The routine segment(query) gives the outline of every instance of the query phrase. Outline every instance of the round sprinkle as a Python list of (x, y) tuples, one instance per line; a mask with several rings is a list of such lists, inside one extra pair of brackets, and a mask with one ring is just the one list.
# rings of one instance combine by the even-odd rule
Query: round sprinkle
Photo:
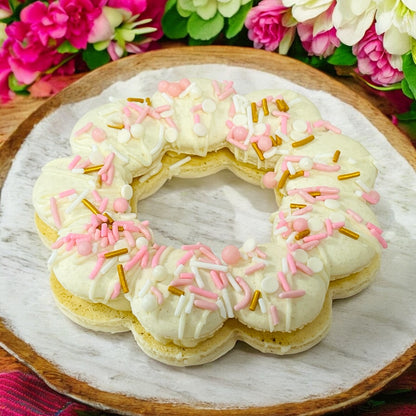
[(197, 123), (193, 126), (193, 130), (196, 135), (200, 137), (206, 136), (208, 132), (208, 131), (205, 125), (201, 123)]
[(310, 257), (307, 262), (307, 266), (315, 273), (317, 273), (323, 270), (323, 262), (317, 257)]
[(272, 171), (271, 171), (264, 174), (262, 180), (263, 184), (266, 188), (271, 189), (275, 188), (277, 185), (276, 177), (276, 173)]
[(130, 132), (133, 137), (137, 139), (141, 138), (142, 137), (144, 132), (144, 128), (141, 124), (135, 123), (130, 128)]
[(94, 165), (100, 165), (104, 163), (104, 156), (97, 148), (90, 153), (89, 158), (90, 162)]
[(305, 132), (307, 129), (307, 123), (303, 120), (298, 120), (300, 119), (296, 120), (295, 120), (292, 125), (293, 129), (298, 132)]
[(211, 113), (215, 112), (216, 108), (216, 103), (211, 99), (204, 99), (202, 103), (202, 110), (207, 113)]
[(119, 143), (126, 143), (130, 140), (131, 136), (129, 130), (125, 129), (121, 129), (118, 133), (117, 139)]
[(254, 134), (257, 136), (265, 134), (265, 133), (267, 129), (266, 124), (262, 123), (257, 123), (254, 127)]
[(317, 232), (321, 230), (324, 226), (324, 222), (320, 219), (315, 217), (314, 218), (310, 218), (307, 222), (308, 222), (308, 228), (309, 228), (311, 232)]
[(247, 125), (247, 117), (245, 115), (237, 114), (237, 115), (233, 117), (233, 123), (238, 126), (241, 125)]
[(172, 143), (176, 141), (178, 137), (178, 132), (175, 128), (171, 127), (165, 130), (165, 140), (170, 143)]
[(248, 238), (244, 243), (242, 248), (244, 252), (248, 253), (252, 251), (256, 248), (256, 241), (252, 238)]
[(237, 126), (233, 129), (232, 134), (234, 139), (238, 141), (244, 141), (246, 138), (248, 134), (248, 131), (245, 127), (241, 126)]
[(158, 306), (156, 297), (153, 294), (149, 293), (148, 292), (141, 300), (141, 305), (144, 311), (149, 312), (150, 312), (154, 311), (157, 307)]
[(278, 290), (279, 286), (279, 283), (277, 277), (272, 275), (268, 275), (262, 280), (261, 284), (261, 288), (263, 292), (270, 294), (274, 293)]
[(136, 248), (141, 248), (142, 246), (146, 246), (148, 245), (148, 241), (145, 237), (141, 236), (143, 237), (138, 237), (136, 240)]
[(305, 250), (301, 249), (297, 249), (292, 253), (294, 258), (298, 261), (302, 263), (306, 263), (309, 257), (307, 252)]
[(307, 157), (303, 157), (299, 162), (299, 167), (303, 170), (311, 170), (313, 166), (313, 161), (311, 158)]
[(334, 199), (327, 199), (324, 201), (324, 205), (328, 208), (332, 210), (337, 210), (340, 206), (340, 202)]
[(228, 245), (230, 246), (226, 246), (222, 251), (222, 255), (221, 253), (222, 258), (226, 264), (232, 265), (237, 264), (241, 257), (241, 255), (239, 250), (236, 246), (232, 245)]
[(334, 212), (329, 215), (329, 219), (333, 222), (336, 223), (341, 222), (345, 222), (345, 218), (346, 219), (344, 214), (340, 212)]
[(308, 229), (308, 221), (304, 218), (298, 218), (293, 221), (293, 227), (294, 231), (299, 232), (301, 232)]
[(77, 242), (77, 247), (78, 253), (82, 256), (88, 256), (92, 251), (92, 245), (90, 241), (86, 240), (82, 240)]
[(97, 142), (101, 142), (105, 140), (106, 138), (106, 134), (104, 130), (100, 128), (97, 127), (92, 130), (92, 136), (93, 140)]
[(126, 184), (121, 187), (121, 195), (124, 199), (129, 200), (132, 198), (133, 194), (133, 188), (128, 184)]
[(269, 136), (261, 136), (258, 141), (258, 146), (261, 151), (265, 152), (271, 149), (273, 144)]
[(161, 265), (158, 265), (154, 267), (152, 271), (152, 277), (157, 281), (162, 281), (168, 276), (168, 272), (165, 266)]
[(114, 200), (113, 204), (113, 208), (115, 212), (122, 212), (122, 213), (127, 211), (129, 207), (129, 202), (124, 198), (118, 198)]
[(127, 241), (123, 239), (119, 239), (114, 245), (114, 248), (115, 250), (119, 250), (127, 248), (128, 249), (129, 247)]

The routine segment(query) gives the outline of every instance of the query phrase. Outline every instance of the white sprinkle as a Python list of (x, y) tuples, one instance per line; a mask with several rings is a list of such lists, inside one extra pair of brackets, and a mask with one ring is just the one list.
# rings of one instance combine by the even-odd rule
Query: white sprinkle
[(119, 262), (124, 263), (128, 262), (131, 258), (132, 257), (128, 254), (125, 254), (118, 257)]
[(290, 174), (293, 175), (297, 172), (296, 171), (295, 167), (294, 167), (292, 162), (288, 161), (287, 163), (287, 167), (289, 171)]
[(122, 162), (127, 163), (129, 162), (129, 158), (125, 155), (116, 150), (110, 143), (109, 148)]
[(281, 261), (282, 265), (282, 272), (285, 274), (287, 274), (289, 270), (287, 261), (286, 257), (283, 257)]
[(299, 167), (304, 170), (311, 170), (313, 166), (313, 160), (309, 157), (303, 157), (299, 162)]
[(364, 192), (370, 192), (371, 190), (371, 188), (361, 179), (356, 179), (355, 182)]
[(126, 143), (130, 140), (131, 136), (129, 130), (123, 128), (118, 132), (117, 139), (119, 143)]
[(133, 194), (133, 188), (128, 184), (124, 184), (121, 188), (121, 196), (126, 199), (129, 200), (132, 198)]
[(308, 253), (305, 250), (301, 249), (297, 249), (292, 253), (294, 258), (298, 261), (302, 263), (306, 263), (309, 257)]
[(227, 289), (223, 288), (221, 292), (222, 293), (222, 297), (224, 301), (227, 313), (227, 315), (229, 318), (233, 318), (234, 316), (233, 309), (230, 300), (229, 295)]
[(227, 275), (227, 277), (234, 290), (238, 292), (242, 292), (242, 290), (241, 288), (234, 278), (232, 274), (228, 272)]
[(162, 97), (170, 104), (174, 103), (173, 102), (173, 100), (168, 94), (164, 93), (161, 93)]
[(148, 292), (150, 289), (152, 285), (152, 281), (151, 280), (147, 280), (146, 282), (140, 291), (139, 290), (138, 297), (140, 298), (144, 297)]
[(228, 272), (228, 266), (223, 265), (219, 265), (210, 263), (202, 262), (191, 259), (190, 264), (193, 267), (212, 270)]
[(207, 113), (211, 113), (215, 112), (216, 108), (216, 103), (211, 99), (204, 99), (202, 103), (202, 110)]
[(144, 130), (143, 126), (137, 122), (130, 127), (130, 131), (133, 137), (137, 139), (141, 138), (143, 136)]
[(298, 119), (293, 121), (292, 126), (293, 129), (298, 132), (302, 132), (302, 133), (306, 131), (307, 127), (307, 123), (303, 120), (302, 119)]
[(260, 297), (258, 300), (258, 302), (260, 309), (263, 314), (267, 312), (267, 310), (266, 305), (264, 299)]
[(100, 273), (103, 275), (109, 271), (118, 261), (118, 258), (116, 257), (112, 258), (110, 258), (103, 266), (100, 270)]
[(88, 194), (90, 190), (86, 189), (71, 203), (71, 205), (66, 208), (65, 212), (68, 214), (72, 212), (81, 202)]
[(194, 293), (190, 293), (190, 295), (186, 306), (184, 311), (185, 311), (186, 314), (190, 314), (192, 311), (194, 301), (195, 297), (195, 295)]
[(217, 299), (216, 303), (218, 307), (220, 312), (220, 316), (225, 319), (226, 317), (227, 319), (227, 313), (225, 309), (223, 301), (219, 298), (220, 299)]
[(274, 230), (273, 234), (275, 235), (279, 235), (284, 233), (288, 231), (288, 230), (287, 226), (283, 226), (279, 228)]
[(317, 257), (310, 257), (307, 262), (307, 266), (315, 273), (322, 271), (323, 267), (323, 262)]
[(335, 210), (339, 209), (340, 205), (339, 201), (338, 201), (334, 199), (326, 199), (324, 202), (324, 204), (328, 209)]
[(178, 132), (175, 128), (171, 127), (170, 127), (166, 129), (165, 136), (165, 140), (170, 143), (172, 143), (176, 141), (178, 137)]
[(185, 164), (191, 160), (191, 156), (188, 156), (184, 158), (175, 163), (169, 167), (170, 170), (174, 170), (180, 167)]
[(193, 127), (193, 132), (199, 137), (203, 137), (207, 135), (208, 131), (207, 127), (202, 123), (195, 123)]
[(151, 177), (155, 175), (161, 170), (163, 166), (161, 162), (159, 162), (151, 171), (144, 175), (139, 178), (139, 182), (142, 183), (146, 181)]
[(142, 298), (141, 305), (144, 311), (149, 312), (150, 312), (156, 309), (157, 307), (158, 306), (156, 297), (152, 294), (150, 293), (148, 293)]
[(82, 174), (84, 173), (84, 169), (82, 168), (74, 168), (70, 171), (73, 173), (78, 174)]
[(278, 129), (276, 129), (275, 132), (275, 134), (281, 138), (284, 142), (288, 142), (290, 140), (288, 136), (284, 134)]
[(183, 269), (184, 268), (184, 264), (179, 264), (174, 271), (174, 276), (177, 277), (179, 276)]
[(168, 272), (165, 266), (161, 265), (158, 265), (154, 267), (152, 271), (152, 277), (157, 281), (162, 281), (168, 276)]
[(262, 291), (263, 291), (268, 294), (269, 294), (273, 293), (277, 291), (279, 287), (279, 283), (277, 277), (271, 274), (266, 276), (265, 277), (262, 281), (261, 284)]
[(48, 266), (51, 266), (54, 262), (55, 261), (58, 254), (58, 250), (53, 250), (52, 253), (49, 258), (47, 262)]
[(263, 153), (263, 157), (264, 155), (265, 159), (268, 159), (272, 157), (276, 154), (277, 154), (277, 149), (276, 147), (272, 147), (271, 149)]
[(195, 85), (195, 83), (190, 83), (187, 88), (184, 89), (186, 90), (184, 90), (179, 94), (179, 98), (182, 98), (189, 94)]
[(174, 111), (171, 109), (166, 111), (165, 111), (159, 114), (163, 118), (168, 118), (173, 116), (174, 115)]
[(179, 316), (182, 312), (183, 307), (184, 308), (186, 301), (186, 297), (185, 295), (181, 295), (178, 300), (174, 314), (175, 316)]
[(248, 238), (244, 243), (242, 247), (242, 250), (247, 253), (251, 252), (251, 251), (255, 250), (257, 244), (254, 238)]
[(323, 229), (324, 227), (324, 221), (317, 217), (313, 217), (308, 220), (308, 227), (311, 232), (317, 232)]
[(190, 266), (192, 273), (194, 273), (196, 284), (197, 282), (198, 287), (203, 288), (205, 287), (204, 283), (197, 267), (193, 267), (192, 265)]
[(181, 339), (183, 338), (185, 325), (185, 314), (181, 314), (179, 319), (178, 332), (178, 338)]

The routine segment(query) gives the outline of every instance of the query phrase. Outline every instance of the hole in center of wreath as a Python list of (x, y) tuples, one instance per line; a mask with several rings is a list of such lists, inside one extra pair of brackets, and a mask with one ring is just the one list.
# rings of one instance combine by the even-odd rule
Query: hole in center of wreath
[(148, 220), (153, 231), (155, 242), (161, 245), (170, 245), (178, 248), (185, 244), (192, 244), (199, 242), (206, 244), (218, 255), (226, 245), (233, 244), (239, 247), (249, 238), (253, 238), (259, 243), (269, 242), (272, 234), (270, 215), (278, 209), (273, 192), (248, 183), (235, 176), (232, 172), (225, 170), (203, 178), (187, 179), (175, 178), (165, 183), (163, 187), (154, 194), (138, 203), (138, 219), (143, 220)]

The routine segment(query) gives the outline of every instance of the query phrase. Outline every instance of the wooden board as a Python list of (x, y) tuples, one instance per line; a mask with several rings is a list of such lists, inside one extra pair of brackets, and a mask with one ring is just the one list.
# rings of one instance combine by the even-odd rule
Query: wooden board
[[(297, 61), (278, 55), (252, 49), (210, 46), (200, 47), (174, 48), (137, 55), (115, 62), (90, 73), (45, 103), (20, 125), (3, 147), (0, 156), (0, 183), (2, 184), (15, 154), (24, 140), (35, 124), (62, 105), (76, 102), (97, 94), (116, 81), (128, 79), (140, 71), (156, 69), (182, 65), (211, 63), (256, 69), (278, 75), (302, 86), (327, 92), (356, 108), (373, 123), (398, 151), (416, 169), (416, 152), (406, 137), (376, 108), (341, 84), (324, 74)], [(297, 403), (281, 403), (274, 406), (225, 410), (194, 407), (186, 403), (164, 403), (157, 400), (143, 400), (99, 390), (60, 371), (58, 367), (35, 352), (32, 348), (18, 337), (0, 320), (0, 342), (12, 353), (24, 362), (44, 379), (54, 389), (84, 402), (125, 414), (165, 414), (174, 415), (225, 414), (229, 415), (276, 414), (288, 415), (293, 414), (315, 415), (340, 409), (366, 399), (385, 386), (389, 381), (402, 373), (412, 362), (416, 355), (416, 344), (407, 349), (401, 356), (351, 389), (322, 398), (312, 399)]]

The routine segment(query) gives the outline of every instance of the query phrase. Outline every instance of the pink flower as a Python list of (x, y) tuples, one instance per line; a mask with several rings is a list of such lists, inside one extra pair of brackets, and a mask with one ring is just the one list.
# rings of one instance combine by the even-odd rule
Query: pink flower
[(88, 39), (88, 35), (94, 23), (94, 21), (102, 12), (102, 8), (105, 3), (105, 0), (59, 0), (59, 5), (69, 17), (65, 37), (75, 48), (84, 49), (87, 47)]
[(246, 19), (245, 24), (248, 29), (248, 38), (253, 41), (254, 48), (260, 48), (264, 47), (266, 51), (274, 51), (279, 48), (279, 53), (286, 54), (293, 41), (295, 33), (295, 22), (290, 13), (290, 8), (285, 7), (280, 0), (262, 0), (257, 6), (252, 8), (249, 12)]
[(46, 46), (50, 39), (61, 39), (65, 36), (67, 28), (68, 16), (58, 3), (55, 2), (48, 5), (40, 1), (36, 1), (23, 9), (21, 13), (21, 20), (26, 23), (31, 25), (31, 30), (36, 31), (42, 44)]
[(10, 91), (8, 82), (9, 76), (12, 72), (9, 64), (8, 63), (9, 55), (8, 50), (3, 47), (0, 50), (0, 102), (6, 102), (13, 98), (13, 93)]
[(367, 31), (362, 39), (357, 44), (353, 46), (352, 51), (357, 57), (358, 70), (361, 74), (368, 75), (373, 83), (384, 86), (398, 82), (402, 80), (404, 76), (402, 72), (396, 68), (392, 66), (392, 55), (385, 50), (383, 44), (383, 35), (377, 35), (374, 23)]
[(336, 30), (333, 26), (332, 21), (332, 13), (335, 6), (335, 1), (325, 12), (315, 18), (298, 24), (297, 29), (302, 45), (309, 55), (314, 55), (320, 57), (327, 57), (333, 54), (336, 48), (340, 45), (340, 41), (337, 37)]

